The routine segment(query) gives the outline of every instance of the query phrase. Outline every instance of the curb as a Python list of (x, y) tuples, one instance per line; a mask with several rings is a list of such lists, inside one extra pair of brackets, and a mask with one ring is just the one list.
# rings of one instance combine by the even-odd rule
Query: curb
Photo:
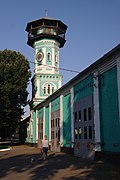
[(10, 148), (0, 149), (0, 151), (7, 151), (12, 149), (11, 146)]

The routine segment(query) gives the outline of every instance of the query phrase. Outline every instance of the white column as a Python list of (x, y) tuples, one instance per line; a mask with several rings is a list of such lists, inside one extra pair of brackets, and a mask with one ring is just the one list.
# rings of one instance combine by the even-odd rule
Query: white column
[[(52, 66), (55, 67), (55, 48), (52, 48), (52, 56), (51, 54), (52, 58)], [(54, 75), (55, 73), (55, 68), (52, 68), (52, 71)]]
[(119, 111), (119, 122), (120, 120), (120, 56), (117, 60), (117, 77), (118, 91), (118, 97)]
[[(36, 82), (35, 86), (36, 84), (37, 88), (36, 97), (39, 97), (40, 95), (40, 80), (37, 76)], [(36, 77), (35, 76), (35, 78), (36, 78)]]
[[(71, 138), (72, 142), (74, 142), (74, 119), (73, 115), (74, 101), (74, 91), (72, 87), (70, 91), (71, 93), (71, 135), (72, 137)], [(73, 146), (73, 145), (72, 143), (72, 148)]]
[(60, 143), (62, 147), (63, 144), (63, 95), (61, 95), (60, 98)]
[(96, 146), (95, 147), (96, 151), (101, 151), (100, 141), (101, 143), (100, 134), (100, 122), (99, 107), (99, 93), (98, 78), (98, 72), (95, 72), (93, 76), (94, 80), (94, 126), (95, 138), (95, 142)]

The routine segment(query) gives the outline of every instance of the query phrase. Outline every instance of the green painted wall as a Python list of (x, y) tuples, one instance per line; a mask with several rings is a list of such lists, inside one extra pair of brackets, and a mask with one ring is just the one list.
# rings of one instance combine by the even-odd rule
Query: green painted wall
[(105, 143), (103, 147), (102, 148), (103, 151), (120, 151), (120, 146), (116, 146), (118, 142), (120, 145), (120, 123), (119, 116), (118, 111), (119, 113), (118, 104), (118, 96), (117, 77), (117, 69), (118, 68), (114, 67), (100, 76), (99, 79), (99, 92), (100, 110), (100, 116), (101, 134), (101, 140), (104, 144)]
[[(40, 78), (40, 87), (42, 87), (43, 84), (49, 82), (47, 83), (52, 84), (50, 83), (51, 81), (54, 85), (55, 83), (55, 85), (58, 90), (58, 82), (61, 81), (61, 75), (57, 75), (57, 78), (49, 78), (52, 76), (49, 74), (47, 75), (45, 75), (43, 79), (43, 77)], [(40, 88), (40, 93), (39, 91), (40, 96), (45, 96), (44, 91), (42, 88)], [(48, 96), (46, 93), (46, 98)], [(49, 76), (49, 77), (48, 78), (48, 76)]]
[(43, 108), (42, 108), (38, 110), (38, 118), (44, 117), (43, 116)]
[(89, 76), (85, 79), (81, 81), (74, 86), (74, 98), (75, 102), (76, 102), (85, 97), (91, 94), (92, 96), (93, 92), (93, 79), (91, 75)]
[(70, 146), (71, 138), (71, 107), (70, 98), (70, 94), (69, 94), (65, 96), (63, 96), (63, 145), (66, 146)]
[(58, 97), (52, 101), (51, 104), (51, 112), (54, 112), (60, 109), (60, 97)]
[(46, 134), (49, 141), (49, 106), (48, 106), (46, 107), (45, 108), (45, 136)]

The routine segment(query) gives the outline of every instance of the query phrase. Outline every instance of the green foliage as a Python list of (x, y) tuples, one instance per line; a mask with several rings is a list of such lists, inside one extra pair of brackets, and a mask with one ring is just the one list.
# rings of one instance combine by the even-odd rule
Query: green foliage
[(9, 50), (5, 49), (7, 50), (1, 51), (0, 52), (0, 127), (5, 128), (9, 127), (9, 135), (12, 134), (15, 129), (18, 125), (18, 123), (24, 113), (24, 108), (28, 103), (27, 96), (28, 98), (28, 93), (27, 88), (29, 83), (29, 79), (31, 76), (30, 68), (28, 60), (20, 53), (15, 51)]

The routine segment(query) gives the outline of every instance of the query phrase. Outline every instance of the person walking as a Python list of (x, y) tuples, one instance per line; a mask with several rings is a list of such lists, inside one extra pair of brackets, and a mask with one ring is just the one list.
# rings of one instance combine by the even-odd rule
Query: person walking
[(43, 156), (44, 161), (47, 157), (47, 155), (49, 144), (47, 139), (47, 135), (45, 135), (43, 140), (42, 141), (43, 155)]

